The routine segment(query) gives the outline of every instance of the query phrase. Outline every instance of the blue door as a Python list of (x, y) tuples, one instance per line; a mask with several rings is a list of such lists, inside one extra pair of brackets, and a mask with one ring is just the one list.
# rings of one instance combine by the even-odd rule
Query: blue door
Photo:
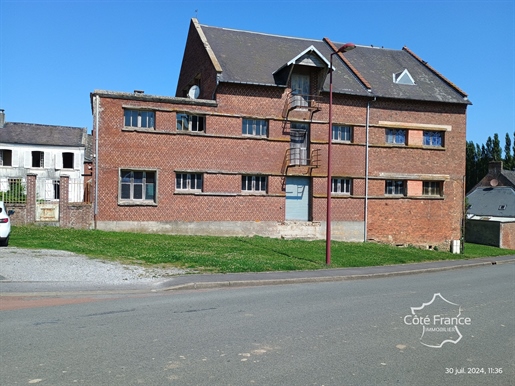
[(286, 220), (309, 221), (309, 178), (301, 177), (286, 177)]

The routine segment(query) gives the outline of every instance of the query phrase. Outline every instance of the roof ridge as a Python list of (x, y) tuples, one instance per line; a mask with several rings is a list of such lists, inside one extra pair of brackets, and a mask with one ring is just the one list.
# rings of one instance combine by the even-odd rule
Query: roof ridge
[(227, 31), (240, 32), (252, 34), (268, 36), (282, 38), (300, 40), (318, 42), (320, 42), (320, 39), (309, 38), (295, 37), (276, 34), (259, 32), (253, 31), (236, 29), (232, 28), (220, 27), (212, 26), (204, 24), (199, 23), (197, 19), (193, 18), (192, 20), (196, 20), (196, 22), (200, 27), (204, 27), (218, 29)]
[(464, 97), (464, 99), (468, 100), (468, 94), (463, 91), (456, 85), (440, 73), (437, 71), (425, 61), (423, 60), (412, 51), (406, 46), (404, 46), (401, 50), (405, 51), (418, 61), (436, 75), (446, 83), (453, 88)]
[(5, 125), (17, 125), (36, 126), (52, 127), (59, 128), (64, 128), (77, 129), (82, 130), (87, 129), (86, 127), (70, 126), (60, 125), (46, 124), (36, 123), (16, 122), (5, 122)]

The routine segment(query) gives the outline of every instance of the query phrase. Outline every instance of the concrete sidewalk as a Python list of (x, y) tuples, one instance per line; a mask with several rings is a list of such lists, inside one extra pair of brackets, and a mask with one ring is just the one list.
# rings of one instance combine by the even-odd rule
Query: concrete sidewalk
[(356, 268), (325, 269), (310, 271), (296, 271), (228, 274), (187, 274), (174, 277), (159, 284), (159, 290), (203, 289), (208, 288), (244, 286), (272, 285), (300, 283), (337, 281), (412, 274), (467, 268), (515, 262), (515, 255), (465, 260), (449, 260), (410, 264)]

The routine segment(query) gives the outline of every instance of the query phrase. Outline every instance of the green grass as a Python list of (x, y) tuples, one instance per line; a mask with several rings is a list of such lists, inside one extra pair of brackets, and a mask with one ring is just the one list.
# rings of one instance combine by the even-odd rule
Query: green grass
[[(85, 255), (90, 257), (136, 264), (167, 266), (191, 269), (202, 272), (219, 272), (223, 273), (277, 271), (322, 269), (327, 268), (325, 261), (325, 241), (285, 240), (260, 237), (228, 237), (184, 236), (68, 229), (46, 226), (14, 226), (10, 240), (10, 246), (32, 249), (50, 249), (63, 250)], [(515, 255), (515, 250), (508, 250), (473, 244), (465, 244), (465, 254), (458, 255), (448, 252), (424, 250), (410, 247), (397, 247), (373, 243), (349, 243), (332, 241), (330, 268), (376, 266), (439, 260), (447, 260), (506, 255)]]

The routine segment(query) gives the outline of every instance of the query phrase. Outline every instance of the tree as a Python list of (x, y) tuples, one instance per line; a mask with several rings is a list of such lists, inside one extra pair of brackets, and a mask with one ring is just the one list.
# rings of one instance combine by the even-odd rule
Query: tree
[(509, 133), (506, 133), (505, 140), (505, 145), (504, 150), (505, 154), (504, 161), (504, 168), (510, 170), (514, 169), (515, 168), (514, 159), (514, 155), (511, 154), (511, 139)]

